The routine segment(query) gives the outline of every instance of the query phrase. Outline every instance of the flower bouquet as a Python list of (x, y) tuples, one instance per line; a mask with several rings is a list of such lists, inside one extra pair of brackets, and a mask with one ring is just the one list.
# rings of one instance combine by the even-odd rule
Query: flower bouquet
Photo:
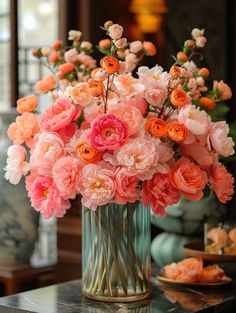
[[(174, 64), (168, 72), (157, 65), (150, 69), (144, 66), (139, 67), (135, 76), (132, 72), (144, 55), (154, 55), (157, 48), (150, 42), (137, 41), (130, 43), (122, 36), (123, 28), (109, 21), (102, 27), (110, 38), (99, 41), (98, 49), (106, 55), (100, 60), (100, 67), (96, 67), (96, 61), (91, 57), (92, 45), (88, 42), (81, 41), (81, 32), (69, 31), (69, 38), (73, 41), (71, 46), (67, 47), (58, 39), (51, 48), (46, 47), (35, 50), (34, 54), (54, 73), (36, 83), (36, 92), (49, 93), (52, 100), (51, 105), (39, 114), (34, 114), (39, 100), (34, 94), (17, 100), (17, 109), (20, 114), (9, 127), (8, 135), (14, 144), (9, 148), (5, 178), (15, 185), (25, 176), (26, 188), (33, 208), (47, 218), (53, 216), (62, 217), (70, 207), (70, 200), (78, 195), (82, 195), (83, 215), (83, 293), (92, 298), (109, 301), (130, 301), (146, 298), (149, 294), (150, 263), (149, 250), (150, 239), (149, 228), (149, 205), (155, 214), (165, 215), (165, 207), (178, 202), (181, 196), (194, 201), (201, 200), (206, 189), (211, 189), (223, 204), (232, 198), (234, 178), (218, 160), (219, 156), (228, 157), (234, 153), (232, 138), (228, 136), (229, 128), (225, 121), (214, 122), (210, 115), (215, 108), (231, 97), (231, 89), (222, 81), (214, 81), (213, 88), (208, 88), (206, 82), (210, 71), (205, 68), (199, 68), (192, 60), (206, 43), (204, 30), (194, 29), (189, 40), (184, 43), (183, 51), (178, 52)], [(25, 147), (29, 147), (29, 157)]]

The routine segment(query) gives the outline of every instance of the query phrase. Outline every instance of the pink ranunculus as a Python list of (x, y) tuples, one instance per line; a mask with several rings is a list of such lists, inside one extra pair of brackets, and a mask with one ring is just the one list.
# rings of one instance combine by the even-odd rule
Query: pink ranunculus
[(9, 180), (10, 183), (15, 185), (19, 183), (23, 175), (25, 176), (28, 172), (29, 170), (29, 166), (27, 162), (25, 160), (26, 155), (26, 151), (25, 148), (19, 145), (13, 145), (8, 148), (7, 155), (7, 159), (6, 163), (7, 163), (5, 170), (6, 171), (5, 176), (6, 180)]
[(143, 118), (140, 111), (135, 107), (133, 106), (121, 104), (115, 107), (111, 107), (108, 111), (109, 113), (113, 114), (118, 117), (123, 121), (127, 123), (128, 127), (128, 131), (129, 135), (130, 136), (134, 135), (139, 129), (141, 125)]
[(60, 137), (57, 133), (43, 132), (36, 136), (34, 145), (31, 150), (30, 165), (31, 169), (35, 169), (40, 174), (50, 176), (51, 174), (52, 168), (54, 164), (59, 158), (63, 157), (65, 153), (64, 148), (64, 143)]
[(199, 144), (195, 143), (191, 144), (186, 144), (181, 145), (181, 150), (183, 154), (184, 155), (189, 157), (193, 159), (201, 168), (201, 169), (206, 170), (210, 168), (213, 164), (215, 156), (214, 153), (211, 153), (206, 146), (203, 146)]
[(82, 169), (81, 176), (79, 182), (79, 191), (83, 195), (82, 204), (86, 207), (95, 210), (97, 206), (104, 205), (110, 202), (114, 198), (116, 189), (115, 185), (114, 176), (114, 170), (109, 167), (105, 162), (102, 162), (98, 164), (91, 164), (87, 165)]
[(82, 108), (78, 109), (80, 107), (75, 106), (68, 98), (64, 97), (63, 98), (59, 98), (40, 115), (39, 122), (41, 129), (48, 131), (58, 131), (63, 128), (64, 128), (72, 122), (77, 116), (78, 119), (78, 111), (79, 109), (81, 114), (81, 109)]
[(142, 115), (144, 116), (146, 113), (148, 104), (147, 103), (143, 98), (131, 98), (133, 99), (125, 100), (124, 103), (126, 105), (132, 105), (139, 109)]
[(53, 175), (53, 179), (60, 193), (60, 196), (64, 198), (64, 199), (75, 198), (76, 195), (78, 191), (78, 187), (80, 176), (82, 166), (80, 162), (75, 158), (70, 156), (66, 156), (61, 158), (56, 161), (53, 167), (52, 171)]
[(155, 214), (159, 214), (165, 216), (166, 214), (164, 210), (166, 206), (176, 204), (180, 199), (180, 194), (179, 190), (172, 185), (169, 174), (156, 173), (151, 180), (146, 180), (143, 184), (141, 192), (141, 200), (145, 207), (151, 204), (152, 210)]
[(62, 198), (52, 178), (48, 176), (40, 176), (42, 175), (34, 176), (31, 175), (26, 177), (26, 189), (31, 202), (32, 207), (37, 211), (41, 213), (45, 218), (50, 218), (53, 214), (57, 217), (62, 217), (65, 215), (66, 211), (71, 206), (69, 201)]
[(220, 93), (221, 98), (224, 100), (230, 99), (232, 96), (232, 92), (229, 86), (225, 83), (224, 82), (222, 79), (220, 82), (216, 81), (214, 81), (213, 85), (213, 89), (215, 89), (219, 91)]
[(22, 115), (17, 117), (15, 122), (11, 123), (9, 127), (7, 132), (8, 136), (13, 142), (15, 145), (19, 145), (24, 143), (31, 139), (34, 135), (38, 133), (40, 129), (39, 128), (38, 122), (35, 115), (32, 113), (24, 112)]
[(186, 126), (186, 127), (192, 134), (197, 135), (205, 135), (208, 130), (210, 126), (211, 119), (209, 115), (204, 111), (197, 108), (193, 105), (186, 105), (180, 109), (178, 116), (178, 121)]
[(228, 172), (224, 165), (218, 163), (218, 165), (213, 167), (211, 172), (209, 181), (211, 185), (212, 190), (216, 193), (216, 195), (220, 202), (225, 203), (233, 198), (232, 197), (232, 196), (234, 192), (234, 179), (232, 175)]
[(203, 191), (208, 181), (207, 175), (199, 166), (192, 162), (186, 157), (182, 157), (182, 158), (178, 160), (175, 164), (172, 169), (172, 183), (181, 193), (183, 195), (188, 199), (194, 201), (200, 200), (203, 195)]
[(220, 121), (218, 122), (212, 123), (211, 126), (208, 137), (211, 145), (217, 153), (225, 157), (227, 157), (233, 154), (234, 154), (234, 144), (235, 146), (233, 139), (230, 137), (228, 137), (229, 132), (229, 128), (228, 124), (224, 121)]
[(157, 165), (159, 157), (154, 143), (148, 140), (141, 138), (137, 138), (128, 142), (122, 147), (121, 147), (119, 151), (115, 152), (115, 156), (117, 160), (120, 165), (126, 168), (128, 175), (136, 176), (143, 181), (147, 179), (151, 179), (156, 170)]
[(92, 121), (91, 126), (91, 131), (88, 136), (88, 140), (89, 139), (92, 146), (99, 151), (111, 150), (115, 150), (121, 147), (125, 142), (128, 136), (128, 127), (127, 123), (123, 121), (119, 118), (112, 114), (102, 114)]
[(77, 60), (78, 56), (78, 52), (76, 48), (72, 48), (72, 49), (66, 51), (64, 55), (65, 62), (68, 63), (75, 63)]
[(116, 193), (115, 198), (115, 202), (122, 205), (128, 203), (126, 202), (132, 203), (136, 202), (139, 198), (140, 192), (138, 184), (139, 184), (139, 179), (135, 176), (127, 176), (126, 169), (127, 168), (122, 168), (118, 167), (115, 173)]
[(146, 89), (145, 93), (145, 97), (148, 103), (151, 105), (160, 109), (164, 103), (167, 97), (167, 87), (166, 89), (164, 85), (163, 87), (157, 86), (159, 87), (151, 88)]

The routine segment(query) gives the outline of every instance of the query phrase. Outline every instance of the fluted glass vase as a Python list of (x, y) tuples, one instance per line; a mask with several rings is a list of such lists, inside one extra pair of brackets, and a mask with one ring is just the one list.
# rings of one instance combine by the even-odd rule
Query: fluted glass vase
[(149, 209), (144, 209), (141, 203), (138, 202), (133, 204), (130, 203), (125, 205), (110, 204), (98, 207), (96, 212), (83, 207), (83, 220), (82, 251), (83, 263), (82, 292), (86, 297), (97, 300), (113, 302), (128, 302), (141, 300), (148, 297), (150, 293), (150, 215)]

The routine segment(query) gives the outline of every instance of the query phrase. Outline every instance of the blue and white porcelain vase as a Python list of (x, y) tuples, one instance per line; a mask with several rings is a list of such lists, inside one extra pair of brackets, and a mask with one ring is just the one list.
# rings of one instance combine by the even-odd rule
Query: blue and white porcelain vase
[(19, 263), (29, 263), (34, 247), (35, 242), (38, 236), (38, 228), (39, 216), (37, 212), (33, 210), (31, 206), (25, 190), (24, 182), (22, 181), (18, 186), (11, 185), (4, 177), (5, 173), (4, 168), (6, 166), (7, 150), (11, 143), (7, 136), (7, 129), (9, 125), (15, 118), (17, 114), (14, 112), (5, 112), (0, 114), (0, 265), (7, 265)]

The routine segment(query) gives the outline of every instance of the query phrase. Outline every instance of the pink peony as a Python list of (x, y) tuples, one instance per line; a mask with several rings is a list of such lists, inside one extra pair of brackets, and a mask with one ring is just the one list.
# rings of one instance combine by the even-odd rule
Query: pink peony
[(138, 130), (140, 127), (143, 120), (143, 118), (139, 110), (135, 107), (131, 105), (122, 105), (122, 104), (115, 107), (111, 107), (108, 111), (109, 113), (113, 114), (119, 118), (123, 121), (127, 123), (129, 129), (128, 130), (129, 136), (131, 136), (135, 134)]
[(148, 67), (144, 66), (140, 66), (138, 69), (139, 82), (140, 82), (145, 85), (146, 88), (155, 88), (159, 86), (162, 86), (162, 88), (167, 88), (171, 77), (169, 73), (165, 72), (163, 72), (163, 68), (160, 66), (156, 65), (156, 66), (150, 69)]
[(35, 115), (32, 113), (24, 112), (22, 115), (17, 117), (15, 122), (11, 123), (9, 127), (7, 132), (8, 136), (13, 142), (15, 145), (19, 145), (24, 143), (31, 139), (31, 137), (38, 133), (40, 129), (39, 130), (38, 122)]
[(54, 182), (58, 189), (60, 193), (60, 196), (64, 198), (64, 199), (75, 198), (76, 195), (78, 191), (78, 187), (81, 169), (82, 165), (81, 164), (77, 159), (70, 156), (66, 156), (68, 157), (63, 157), (57, 160), (52, 169)]
[(219, 163), (218, 166), (212, 168), (212, 169), (209, 181), (211, 185), (212, 190), (216, 193), (216, 195), (220, 202), (225, 203), (233, 198), (232, 197), (232, 196), (234, 192), (234, 179), (232, 175), (228, 172), (224, 165), (223, 165)]
[(69, 99), (64, 97), (65, 98), (59, 98), (49, 107), (40, 115), (39, 122), (41, 129), (48, 131), (58, 131), (63, 128), (64, 128), (71, 123), (74, 119), (79, 117), (82, 111), (81, 107), (79, 106), (75, 106)]
[(57, 217), (62, 217), (65, 215), (66, 211), (71, 206), (69, 201), (62, 198), (52, 178), (47, 176), (40, 176), (42, 175), (36, 176), (31, 175), (26, 177), (26, 189), (31, 202), (32, 207), (37, 211), (41, 213), (45, 218), (50, 218), (53, 214)]
[(145, 207), (151, 204), (152, 210), (155, 214), (159, 214), (165, 216), (166, 214), (164, 210), (166, 206), (176, 204), (180, 199), (180, 195), (179, 190), (174, 187), (171, 183), (169, 174), (156, 173), (152, 179), (144, 182), (142, 187), (141, 194), (141, 199)]
[(127, 174), (133, 176), (137, 176), (141, 180), (151, 179), (156, 170), (157, 165), (159, 157), (156, 151), (156, 147), (154, 143), (148, 140), (141, 138), (136, 139), (132, 140), (127, 143), (116, 152), (115, 153), (116, 158), (119, 164), (127, 169)]
[(86, 207), (95, 210), (97, 206), (104, 205), (110, 202), (114, 198), (116, 189), (115, 191), (114, 171), (104, 162), (97, 164), (91, 164), (87, 165), (82, 169), (81, 176), (79, 182), (79, 191), (83, 195), (82, 204)]
[(195, 107), (195, 105), (186, 105), (180, 109), (178, 116), (178, 120), (180, 123), (185, 125), (186, 127), (192, 134), (197, 135), (205, 135), (208, 130), (210, 125), (211, 119), (209, 115), (206, 112)]
[(141, 83), (129, 73), (130, 74), (122, 74), (124, 75), (115, 76), (114, 80), (114, 84), (120, 94), (129, 98), (133, 97), (135, 95), (143, 92), (145, 88), (143, 84)]
[(180, 190), (181, 193), (188, 199), (194, 201), (200, 200), (203, 195), (203, 191), (208, 181), (207, 176), (205, 172), (201, 170), (199, 166), (192, 162), (186, 157), (182, 157), (182, 158), (178, 160), (175, 164), (172, 169), (172, 182), (175, 187)]
[(10, 181), (10, 183), (15, 185), (19, 183), (23, 175), (25, 176), (28, 172), (29, 170), (29, 166), (27, 162), (25, 160), (26, 155), (26, 151), (25, 148), (19, 145), (13, 145), (8, 148), (7, 155), (7, 164), (5, 170), (6, 171), (5, 175), (5, 179)]
[(52, 168), (54, 164), (59, 158), (63, 157), (65, 153), (64, 150), (64, 143), (60, 137), (57, 133), (43, 132), (36, 137), (35, 143), (31, 151), (30, 164), (31, 169), (36, 169), (39, 174), (50, 176), (51, 174)]
[(115, 198), (115, 202), (122, 205), (128, 203), (126, 202), (132, 203), (136, 202), (139, 198), (140, 193), (138, 183), (139, 185), (139, 180), (137, 177), (133, 176), (127, 176), (126, 169), (124, 168), (120, 168), (118, 167), (115, 173), (116, 193)]
[(102, 114), (92, 121), (91, 126), (91, 131), (88, 136), (88, 140), (89, 139), (92, 146), (99, 151), (111, 150), (115, 150), (124, 144), (128, 136), (128, 127), (127, 123), (123, 121), (114, 115), (112, 114)]
[(212, 146), (217, 153), (223, 156), (227, 157), (233, 154), (234, 154), (234, 144), (235, 146), (233, 139), (230, 137), (228, 137), (229, 132), (229, 128), (228, 124), (224, 121), (220, 121), (218, 122), (212, 123), (209, 133), (209, 137), (208, 137)]

